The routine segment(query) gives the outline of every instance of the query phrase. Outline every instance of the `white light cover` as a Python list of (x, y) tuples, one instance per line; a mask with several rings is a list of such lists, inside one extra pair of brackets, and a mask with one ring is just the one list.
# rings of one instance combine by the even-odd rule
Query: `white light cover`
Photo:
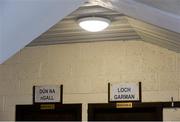
[(101, 31), (105, 29), (109, 26), (110, 22), (111, 21), (105, 18), (97, 17), (85, 17), (87, 18), (82, 18), (78, 20), (79, 26), (85, 30), (91, 32), (97, 32)]

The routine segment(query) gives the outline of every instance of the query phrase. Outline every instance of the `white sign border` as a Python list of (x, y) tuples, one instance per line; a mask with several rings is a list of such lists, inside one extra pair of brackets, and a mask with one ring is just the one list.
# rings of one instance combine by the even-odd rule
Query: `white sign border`
[[(109, 81), (108, 86), (108, 101), (109, 103), (120, 102), (142, 102), (142, 91), (141, 82), (137, 82), (137, 83), (139, 86), (138, 85), (139, 91), (138, 89), (139, 93), (139, 99), (137, 100), (116, 100), (118, 101), (114, 100), (111, 100), (111, 91), (112, 93), (111, 89), (111, 85), (114, 84), (122, 84), (120, 83), (125, 84), (134, 84), (132, 83), (122, 82), (110, 83)], [(135, 84), (136, 84), (136, 83), (135, 82)]]
[[(51, 103), (49, 104), (54, 103), (62, 103), (63, 101), (63, 85), (37, 85), (33, 86), (33, 104), (46, 104)], [(47, 86), (54, 87), (52, 86), (57, 87), (59, 87), (60, 94), (59, 99), (59, 101), (55, 102), (37, 102), (35, 98), (36, 95), (35, 92), (36, 87), (42, 87), (40, 86), (45, 87), (49, 87)]]

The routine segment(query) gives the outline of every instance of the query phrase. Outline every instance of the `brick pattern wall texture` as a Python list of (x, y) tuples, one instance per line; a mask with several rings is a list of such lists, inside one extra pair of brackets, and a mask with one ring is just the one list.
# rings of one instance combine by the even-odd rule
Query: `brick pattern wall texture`
[[(142, 101), (145, 102), (170, 101), (170, 97), (174, 97), (174, 100), (180, 100), (180, 54), (139, 40), (134, 40), (130, 41), (116, 41), (88, 43), (84, 43), (66, 44), (47, 46), (27, 47), (23, 49), (10, 59), (0, 66), (0, 120), (9, 120), (13, 121), (15, 118), (15, 104), (32, 104), (32, 85), (57, 85), (64, 84), (64, 103), (83, 103), (83, 120), (87, 120), (87, 103), (107, 103), (107, 83), (110, 82), (142, 82)], [(164, 120), (180, 120), (180, 109), (164, 109)]]

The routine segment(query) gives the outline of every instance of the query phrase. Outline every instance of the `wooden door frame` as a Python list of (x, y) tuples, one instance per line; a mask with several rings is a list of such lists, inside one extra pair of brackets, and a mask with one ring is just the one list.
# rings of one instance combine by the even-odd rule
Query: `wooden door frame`
[[(122, 109), (120, 108), (116, 108), (116, 103), (99, 103), (95, 104), (97, 103), (91, 103), (93, 104), (88, 104), (88, 121), (94, 121), (95, 117), (95, 110), (106, 109)], [(163, 104), (158, 102), (154, 103), (149, 102), (149, 103), (134, 102), (133, 104), (132, 102), (132, 108), (157, 108), (157, 111), (159, 111), (157, 116), (159, 116), (157, 117), (162, 119), (162, 120), (159, 121), (162, 121), (163, 120), (163, 112), (162, 113), (163, 108)]]
[[(21, 119), (21, 115), (23, 111), (27, 111), (27, 110), (31, 112), (35, 112), (48, 111), (53, 111), (53, 110), (57, 111), (61, 111), (65, 110), (68, 111), (72, 111), (72, 110), (76, 112), (77, 114), (77, 118), (76, 118), (77, 120), (75, 121), (82, 121), (82, 104), (64, 104), (54, 103), (56, 104), (41, 104), (25, 105), (16, 105), (16, 113), (15, 118), (16, 116), (15, 120), (18, 121), (22, 120)], [(44, 105), (54, 105), (54, 109), (41, 109), (41, 106)]]

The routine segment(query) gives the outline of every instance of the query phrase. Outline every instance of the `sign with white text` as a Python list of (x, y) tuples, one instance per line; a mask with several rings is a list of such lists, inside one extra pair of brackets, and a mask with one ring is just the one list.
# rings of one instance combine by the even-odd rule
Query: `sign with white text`
[(118, 84), (110, 84), (110, 101), (138, 101), (140, 100), (139, 87), (139, 83), (120, 83)]
[(60, 86), (35, 86), (34, 89), (34, 102), (37, 103), (51, 103), (60, 102), (61, 100), (61, 93)]

